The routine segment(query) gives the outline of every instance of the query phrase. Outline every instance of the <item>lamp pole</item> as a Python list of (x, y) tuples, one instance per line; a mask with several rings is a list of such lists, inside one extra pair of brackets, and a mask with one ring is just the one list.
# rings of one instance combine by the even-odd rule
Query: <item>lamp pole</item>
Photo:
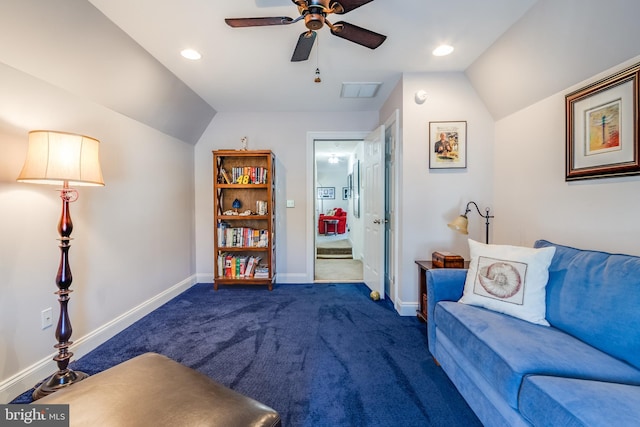
[(58, 343), (54, 347), (58, 350), (58, 354), (52, 359), (57, 363), (58, 371), (36, 389), (33, 393), (32, 399), (36, 400), (71, 384), (86, 378), (88, 374), (67, 368), (73, 355), (68, 349), (73, 342), (69, 340), (72, 334), (72, 328), (67, 308), (71, 291), (70, 287), (73, 279), (69, 263), (68, 253), (70, 248), (71, 236), (73, 225), (70, 214), (69, 203), (76, 201), (78, 197), (77, 190), (69, 188), (68, 181), (64, 181), (60, 194), (62, 201), (62, 211), (58, 226), (60, 254), (60, 260), (56, 278), (57, 292), (60, 309), (60, 313), (55, 334)]

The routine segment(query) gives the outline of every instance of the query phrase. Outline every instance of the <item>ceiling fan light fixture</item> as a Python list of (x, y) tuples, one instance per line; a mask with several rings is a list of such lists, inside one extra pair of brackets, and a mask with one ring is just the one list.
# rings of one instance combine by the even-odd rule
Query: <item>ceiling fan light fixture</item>
[(318, 13), (307, 13), (304, 18), (305, 22), (305, 26), (310, 30), (318, 30), (322, 28), (325, 22), (325, 15)]

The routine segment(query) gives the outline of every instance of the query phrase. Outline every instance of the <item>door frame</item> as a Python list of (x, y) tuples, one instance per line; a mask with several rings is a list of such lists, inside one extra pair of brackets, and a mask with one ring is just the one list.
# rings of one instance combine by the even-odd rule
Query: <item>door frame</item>
[(391, 213), (389, 220), (392, 237), (388, 243), (388, 249), (389, 259), (385, 259), (385, 270), (388, 265), (392, 271), (385, 271), (385, 274), (391, 275), (391, 285), (389, 297), (398, 312), (400, 312), (398, 279), (399, 275), (399, 260), (401, 247), (399, 244), (400, 228), (401, 224), (397, 222), (401, 196), (400, 173), (401, 167), (399, 163), (401, 159), (401, 151), (402, 145), (400, 124), (400, 113), (399, 109), (395, 109), (385, 122), (385, 152), (386, 150), (386, 131), (391, 129), (391, 134), (394, 140), (393, 142), (391, 180), (389, 184), (391, 191), (390, 197)]
[(370, 133), (366, 131), (343, 131), (319, 132), (307, 131), (306, 154), (306, 186), (307, 190), (306, 211), (306, 246), (305, 250), (306, 254), (306, 270), (307, 274), (306, 279), (306, 283), (314, 283), (315, 279), (315, 228), (313, 225), (313, 220), (309, 220), (309, 216), (314, 217), (315, 209), (315, 192), (314, 188), (315, 182), (315, 157), (314, 142), (317, 140), (345, 140), (349, 139), (356, 140), (360, 139), (363, 140)]

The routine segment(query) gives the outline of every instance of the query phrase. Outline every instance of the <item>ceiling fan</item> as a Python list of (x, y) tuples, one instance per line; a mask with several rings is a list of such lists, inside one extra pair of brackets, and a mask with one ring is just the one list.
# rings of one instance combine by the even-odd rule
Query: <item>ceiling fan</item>
[(235, 28), (240, 27), (268, 26), (277, 25), (288, 25), (303, 20), (308, 30), (300, 35), (291, 59), (292, 62), (304, 61), (308, 59), (316, 37), (316, 32), (325, 24), (329, 27), (332, 34), (339, 37), (372, 49), (379, 47), (385, 41), (386, 36), (371, 31), (343, 21), (332, 24), (325, 18), (331, 14), (344, 14), (374, 0), (292, 0), (301, 15), (295, 19), (283, 16), (277, 17), (233, 18), (228, 18), (224, 21), (230, 26)]

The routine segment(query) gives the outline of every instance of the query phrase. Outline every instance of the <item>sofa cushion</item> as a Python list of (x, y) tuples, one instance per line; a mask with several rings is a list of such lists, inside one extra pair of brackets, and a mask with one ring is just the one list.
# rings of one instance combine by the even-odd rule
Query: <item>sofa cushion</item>
[(593, 427), (626, 426), (637, 425), (640, 419), (640, 386), (545, 376), (529, 376), (524, 379), (519, 399), (519, 406), (522, 416), (535, 426), (574, 426), (578, 427), (588, 426)]
[(483, 307), (523, 319), (533, 323), (549, 326), (545, 318), (545, 289), (548, 278), (548, 268), (556, 249), (553, 246), (539, 249), (506, 245), (491, 245), (469, 240), (471, 260), (462, 298), (459, 302)]
[(434, 319), (438, 329), (470, 360), (474, 361), (475, 367), (488, 382), (494, 385), (496, 389), (513, 408), (517, 408), (518, 393), (524, 376), (530, 374), (541, 374), (628, 383), (640, 385), (640, 371), (629, 365), (555, 328), (530, 323), (519, 319), (482, 308), (450, 301), (441, 301), (436, 305)]
[(540, 240), (535, 243), (535, 247), (556, 247), (556, 253), (549, 268), (549, 279), (547, 287), (547, 319), (550, 324), (575, 336), (601, 350), (640, 368), (640, 257), (582, 250), (554, 244), (544, 240)]

